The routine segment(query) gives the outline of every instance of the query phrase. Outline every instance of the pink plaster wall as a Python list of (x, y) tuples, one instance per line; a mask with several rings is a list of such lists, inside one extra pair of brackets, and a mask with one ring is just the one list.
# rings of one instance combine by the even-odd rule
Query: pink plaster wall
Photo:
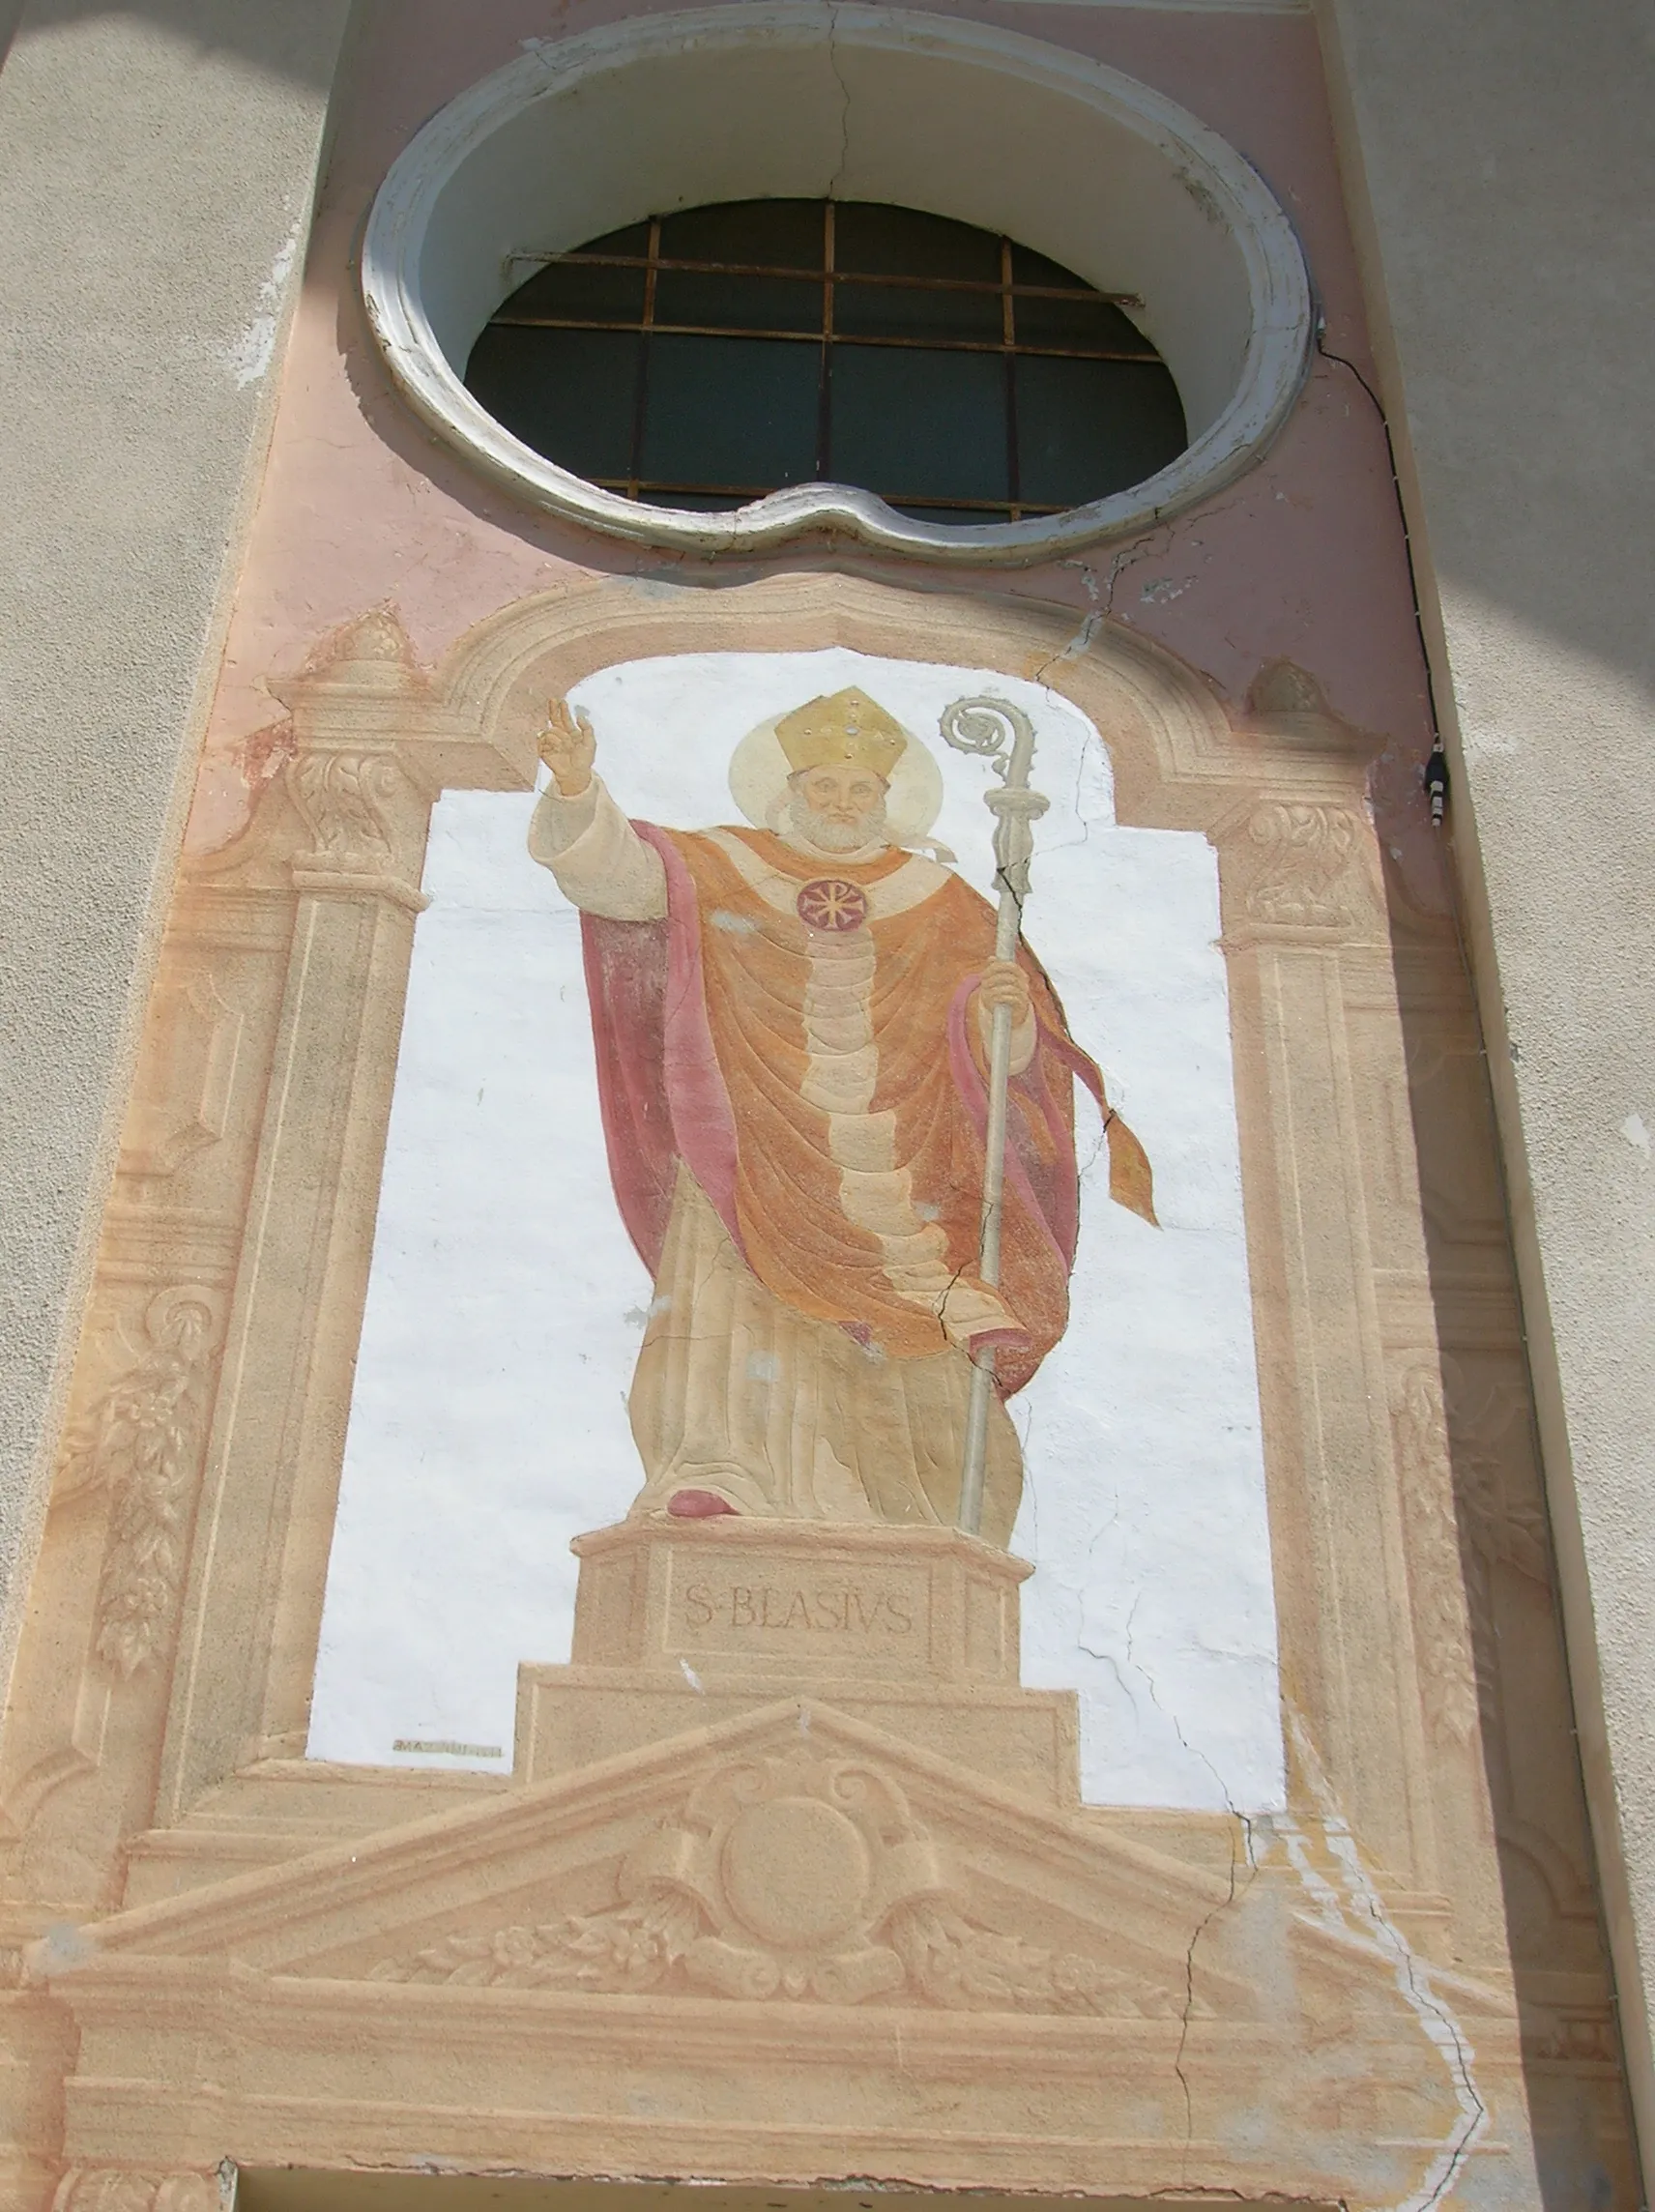
[[(1422, 856), (1415, 765), (1430, 742), (1424, 670), (1382, 422), (1361, 380), (1374, 381), (1352, 251), (1344, 215), (1316, 33), (1310, 17), (939, 0), (932, 10), (986, 20), (1098, 58), (1173, 97), (1239, 148), (1267, 180), (1298, 226), (1326, 325), (1321, 356), (1292, 420), (1260, 467), (1210, 502), (1137, 539), (1030, 571), (973, 574), (970, 585), (1088, 612), (1094, 604), (1175, 651), (1237, 703), (1263, 663), (1284, 656), (1314, 672), (1335, 710), (1383, 742), (1375, 786), (1388, 841)], [(512, 599), (584, 574), (707, 575), (707, 565), (609, 542), (524, 508), (473, 474), (417, 422), (392, 389), (365, 326), (352, 261), (367, 208), (390, 162), (431, 113), (462, 88), (515, 56), (522, 41), (575, 33), (624, 15), (666, 11), (579, 0), (492, 0), (485, 9), (456, 9), (450, 0), (370, 0), (335, 109), (335, 133), (280, 390), (273, 442), (229, 632), (189, 831), (194, 850), (218, 846), (244, 826), (255, 790), (281, 760), (280, 711), (264, 683), (299, 667), (323, 636), (371, 606), (393, 607), (423, 661), (434, 661), (476, 621)], [(913, 571), (846, 547), (784, 554), (717, 572), (745, 577), (774, 567), (832, 567), (879, 577)]]

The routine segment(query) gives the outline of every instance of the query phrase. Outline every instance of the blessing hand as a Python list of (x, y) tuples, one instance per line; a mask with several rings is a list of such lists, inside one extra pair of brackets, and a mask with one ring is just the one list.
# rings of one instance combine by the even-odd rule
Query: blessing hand
[(566, 701), (553, 698), (547, 701), (547, 720), (537, 737), (537, 749), (561, 795), (568, 800), (579, 796), (590, 784), (595, 751), (595, 738), (590, 719), (583, 711), (571, 709)]

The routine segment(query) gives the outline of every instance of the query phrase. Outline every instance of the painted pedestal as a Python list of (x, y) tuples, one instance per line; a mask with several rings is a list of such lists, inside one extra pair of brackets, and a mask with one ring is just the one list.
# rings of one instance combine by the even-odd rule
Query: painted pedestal
[(690, 1523), (658, 1516), (630, 1521), (575, 1541), (581, 1563), (571, 1665), (524, 1667), (520, 1672), (517, 1763), (522, 1778), (537, 1782), (593, 1761), (750, 1712), (794, 1690), (1051, 1806), (1077, 1804), (1075, 1698), (1018, 1687), (1018, 1590), (1031, 1566), (953, 1529), (835, 1527), (731, 1518)]

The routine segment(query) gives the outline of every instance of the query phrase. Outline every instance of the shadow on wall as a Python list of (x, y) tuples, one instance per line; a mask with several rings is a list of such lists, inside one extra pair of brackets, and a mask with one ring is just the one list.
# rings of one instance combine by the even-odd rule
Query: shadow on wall
[(224, 54), (289, 81), (320, 88), (332, 80), (336, 44), (329, 33), (340, 0), (131, 0), (130, 5), (107, 5), (104, 0), (0, 0), (0, 67), (17, 36), (54, 31), (100, 18), (127, 18), (198, 49), (204, 55)]
[[(1441, 48), (1438, 12), (1410, 3), (1407, 8), (1342, 10), (1343, 63), (1356, 89), (1369, 189), (1378, 218), (1415, 439), (1428, 454), (1431, 549), (1449, 595), (1499, 610), (1528, 632), (1655, 689), (1655, 661), (1645, 596), (1630, 580), (1648, 571), (1651, 508), (1641, 489), (1655, 461), (1655, 430), (1646, 402), (1645, 335), (1653, 294), (1647, 212), (1655, 195), (1655, 141), (1647, 128), (1655, 51), (1637, 6), (1563, 12), (1533, 2), (1480, 11), (1476, 31)], [(1437, 64), (1433, 100), (1418, 100), (1411, 72), (1428, 44)], [(1551, 316), (1552, 342), (1535, 342)]]

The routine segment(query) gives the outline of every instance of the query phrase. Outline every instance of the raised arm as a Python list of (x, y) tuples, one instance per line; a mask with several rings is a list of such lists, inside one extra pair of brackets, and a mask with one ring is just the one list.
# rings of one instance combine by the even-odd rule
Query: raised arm
[(532, 817), (528, 841), (531, 857), (551, 871), (567, 898), (583, 911), (615, 920), (657, 920), (667, 913), (665, 875), (660, 856), (636, 833), (594, 771), (595, 737), (587, 714), (557, 699), (548, 702), (547, 721), (538, 738), (538, 751), (552, 777)]

